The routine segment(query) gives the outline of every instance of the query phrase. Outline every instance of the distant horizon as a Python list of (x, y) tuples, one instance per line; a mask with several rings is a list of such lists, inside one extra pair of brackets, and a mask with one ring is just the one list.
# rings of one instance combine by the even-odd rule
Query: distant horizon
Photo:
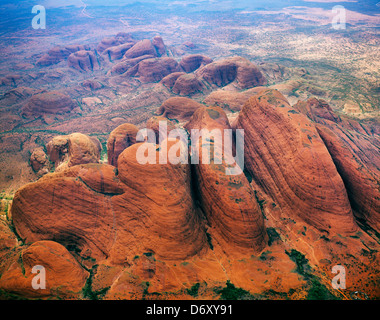
[(197, 8), (204, 10), (215, 9), (219, 10), (238, 9), (244, 10), (245, 9), (277, 9), (295, 6), (300, 6), (324, 8), (330, 7), (336, 5), (344, 5), (347, 9), (356, 11), (361, 13), (365, 12), (368, 14), (380, 14), (380, 6), (376, 6), (378, 0), (284, 0), (275, 0), (270, 2), (259, 0), (238, 0), (234, 1), (226, 0), (112, 0), (108, 1), (100, 0), (41, 0), (37, 2), (29, 0), (24, 0), (16, 2), (9, 0), (2, 0), (3, 11), (5, 6), (12, 8), (16, 8), (26, 6), (39, 4), (44, 6), (48, 9), (55, 8), (63, 8), (75, 6), (79, 8), (85, 5), (89, 7), (104, 6), (126, 6), (136, 4), (150, 4), (164, 7), (169, 6), (187, 7), (192, 9)]

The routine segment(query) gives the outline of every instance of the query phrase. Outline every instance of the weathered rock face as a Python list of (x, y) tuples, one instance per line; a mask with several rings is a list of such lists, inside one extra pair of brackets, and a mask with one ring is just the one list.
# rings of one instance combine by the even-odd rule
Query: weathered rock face
[[(15, 235), (10, 229), (6, 221), (0, 215), (0, 257), (1, 259), (13, 248), (17, 246), (17, 240)], [(0, 273), (2, 269), (0, 263)]]
[(290, 216), (296, 215), (311, 225), (328, 232), (338, 231), (347, 234), (356, 230), (356, 226), (344, 184), (335, 167), (330, 155), (313, 124), (304, 115), (300, 114), (288, 105), (285, 98), (277, 91), (267, 90), (249, 99), (243, 108), (237, 120), (237, 128), (245, 130), (245, 169), (252, 178), (252, 184), (260, 193), (268, 195), (273, 203), (280, 206), (281, 210)]
[(174, 59), (165, 57), (163, 58), (159, 58), (145, 59), (140, 62), (134, 67), (128, 70), (126, 75), (139, 77), (141, 82), (157, 82), (161, 81), (164, 77), (173, 72), (179, 71), (178, 63)]
[(173, 93), (180, 95), (186, 96), (201, 92), (203, 91), (204, 87), (203, 83), (193, 74), (185, 74), (177, 78), (173, 87), (172, 88)]
[(380, 146), (380, 140), (378, 135), (372, 134), (370, 129), (365, 124), (361, 124), (356, 121), (339, 117), (335, 115), (330, 106), (324, 101), (313, 98), (305, 102), (300, 101), (293, 107), (301, 112), (317, 123), (316, 126), (319, 134), (324, 142), (345, 185), (354, 214), (359, 223), (369, 225), (379, 232), (380, 228), (380, 192), (378, 186), (378, 180), (380, 169), (380, 158), (378, 150)]
[(139, 57), (145, 55), (151, 55), (156, 57), (157, 55), (156, 49), (153, 45), (151, 41), (147, 39), (146, 39), (139, 41), (131, 48), (124, 54), (124, 57), (128, 59)]
[(211, 84), (222, 87), (236, 80), (237, 84), (241, 89), (245, 89), (266, 84), (266, 80), (257, 67), (247, 59), (240, 57), (233, 57), (222, 60), (213, 62), (206, 65), (197, 70), (196, 74)]
[(100, 69), (100, 64), (98, 59), (95, 53), (91, 51), (86, 51), (82, 50), (71, 54), (68, 58), (68, 66), (80, 71), (89, 72), (87, 71), (92, 71)]
[(16, 74), (10, 73), (12, 74), (8, 74), (3, 77), (0, 78), (0, 85), (3, 86), (11, 86), (16, 87), (18, 83), (18, 81), (22, 78), (21, 75), (17, 74)]
[(100, 53), (102, 53), (108, 48), (116, 46), (123, 44), (127, 42), (135, 42), (130, 34), (124, 33), (120, 32), (122, 33), (118, 33), (115, 37), (110, 37), (102, 39), (102, 40), (97, 47), (97, 51)]
[(161, 81), (162, 84), (166, 87), (171, 90), (173, 87), (177, 79), (181, 76), (187, 74), (183, 72), (174, 72), (164, 77)]
[(166, 47), (163, 40), (161, 36), (155, 36), (152, 41), (152, 45), (156, 48), (158, 56), (162, 56), (165, 55), (166, 51)]
[[(19, 255), (14, 257), (11, 264), (1, 266), (3, 270), (0, 282), (0, 288), (9, 292), (29, 298), (40, 298), (59, 295), (63, 298), (79, 298), (83, 287), (89, 274), (79, 264), (64, 246), (52, 241), (39, 241), (34, 243), (25, 249), (20, 250)], [(32, 280), (41, 271), (31, 272), (35, 266), (41, 266), (45, 267), (46, 283), (45, 289), (33, 289), (32, 284)]]
[[(19, 190), (15, 195), (12, 207), (13, 219), (18, 234), (27, 242), (35, 242), (41, 240), (52, 240), (81, 253), (83, 257), (92, 257), (96, 259), (101, 259), (107, 256), (115, 235), (112, 213), (111, 199), (108, 194), (99, 193), (99, 187), (93, 190), (90, 186), (104, 184), (103, 190), (120, 190), (119, 183), (114, 171), (114, 167), (103, 165), (95, 170), (99, 174), (94, 174), (94, 164), (82, 165), (79, 170), (75, 167), (69, 168), (60, 172), (46, 175), (35, 183), (29, 184)], [(86, 174), (87, 170), (86, 166), (90, 166), (91, 174)], [(45, 214), (40, 214), (43, 209)]]
[(46, 146), (48, 155), (51, 162), (54, 162), (56, 170), (61, 164), (65, 164), (64, 168), (67, 167), (78, 165), (78, 164), (95, 163), (99, 162), (100, 158), (101, 146), (100, 142), (95, 138), (79, 133), (75, 133), (65, 136), (56, 136)]
[(243, 91), (244, 92), (229, 91), (221, 89), (212, 92), (204, 99), (204, 103), (209, 106), (218, 106), (226, 110), (240, 111), (248, 99), (258, 93), (266, 87), (256, 87)]
[(104, 86), (98, 81), (89, 79), (82, 82), (82, 86), (88, 89), (93, 90), (97, 90), (102, 88)]
[(116, 174), (116, 170), (114, 166), (96, 163), (92, 163), (90, 164), (83, 164), (71, 167), (66, 169), (59, 172), (56, 172), (45, 177), (43, 177), (41, 181), (45, 179), (48, 181), (53, 178), (58, 179), (67, 177), (68, 178), (79, 178), (87, 187), (96, 192), (107, 195), (116, 195), (124, 193), (124, 188), (122, 183), (117, 179)]
[(169, 119), (188, 120), (198, 108), (203, 107), (203, 105), (189, 98), (183, 97), (172, 97), (163, 102), (159, 109), (157, 113)]
[(231, 129), (229, 121), (224, 111), (219, 107), (214, 106), (210, 107), (201, 106), (201, 107), (196, 109), (193, 114), (190, 118), (189, 122), (185, 124), (184, 128), (188, 130), (195, 129), (206, 129), (210, 130), (217, 129), (223, 131), (226, 129)]
[(355, 215), (359, 223), (369, 226), (379, 232), (380, 230), (380, 191), (378, 186), (380, 169), (380, 158), (379, 153), (380, 141), (378, 137), (373, 137), (363, 134), (351, 132), (337, 125), (330, 128), (323, 125), (317, 125), (317, 129), (329, 152), (335, 164), (337, 169), (343, 180)]
[(1, 99), (0, 100), (3, 106), (4, 105), (8, 105), (10, 106), (17, 103), (25, 100), (35, 94), (42, 91), (27, 87), (17, 87), (5, 93)]
[(103, 51), (110, 47), (116, 46), (121, 44), (120, 40), (119, 40), (114, 37), (108, 37), (110, 38), (105, 38), (101, 40), (101, 41), (97, 47), (97, 51), (100, 53), (103, 53)]
[[(159, 140), (161, 135), (164, 140), (168, 138), (167, 134), (169, 134), (171, 130), (175, 130), (176, 128), (173, 122), (162, 116), (156, 116), (149, 118), (146, 124), (146, 128), (154, 131), (156, 135), (156, 143), (159, 144), (160, 142)], [(164, 122), (166, 127), (166, 133), (163, 126), (160, 126), (160, 122)]]
[(126, 51), (127, 51), (134, 46), (135, 42), (130, 42), (119, 45), (110, 47), (104, 50), (102, 54), (110, 61), (115, 60), (121, 59), (124, 55)]
[(70, 54), (75, 52), (78, 51), (83, 50), (85, 51), (90, 49), (89, 46), (85, 45), (71, 45), (64, 47), (58, 46), (53, 48), (49, 50), (47, 54), (43, 55), (37, 62), (36, 64), (39, 66), (47, 66), (51, 65), (56, 64), (68, 58)]
[(88, 136), (80, 133), (73, 133), (68, 136), (68, 167), (74, 166), (79, 164), (96, 163), (100, 160), (101, 145), (99, 141), (95, 138), (96, 140), (92, 139)]
[[(228, 175), (227, 168), (234, 168), (233, 163), (229, 164), (227, 160), (232, 158), (233, 145), (231, 145), (230, 154), (224, 152), (224, 141), (214, 136), (208, 139), (199, 139), (197, 147), (191, 151), (199, 156), (199, 165), (195, 165), (196, 179), (202, 204), (208, 223), (211, 227), (208, 231), (215, 243), (232, 257), (237, 253), (257, 253), (265, 247), (267, 238), (262, 215), (250, 185), (241, 168), (240, 174)], [(197, 129), (218, 130), (222, 138), (225, 130), (231, 129), (226, 115), (222, 109), (218, 107), (202, 108), (197, 109), (186, 126), (188, 130)], [(221, 163), (216, 158), (218, 154), (223, 156)], [(208, 153), (208, 144), (212, 152)], [(203, 159), (204, 153), (209, 154)]]
[(139, 62), (145, 59), (155, 58), (154, 57), (153, 55), (144, 55), (142, 56), (130, 59), (124, 59), (120, 62), (115, 64), (111, 69), (110, 72), (112, 74), (122, 74), (126, 72), (131, 68), (135, 67)]
[(237, 67), (237, 84), (241, 87), (239, 88), (245, 89), (263, 85), (267, 83), (266, 79), (256, 65), (255, 65), (248, 60), (244, 58), (240, 57), (233, 57), (228, 61), (234, 62)]
[(112, 131), (107, 142), (108, 163), (113, 166), (117, 167), (117, 163), (119, 155), (127, 148), (136, 142), (136, 136), (139, 129), (135, 125), (126, 123), (126, 124), (121, 125)]
[(206, 65), (212, 62), (212, 59), (206, 56), (198, 54), (192, 54), (194, 55), (189, 55), (182, 58), (180, 62), (180, 67), (187, 73), (193, 72), (202, 66)]
[(66, 161), (67, 161), (68, 153), (68, 136), (56, 136), (50, 141), (49, 142), (46, 147), (47, 151), (47, 155), (48, 155), (51, 162), (53, 162), (56, 168), (62, 163)]
[(335, 122), (340, 122), (341, 120), (336, 116), (331, 108), (326, 101), (323, 100), (319, 100), (315, 98), (311, 98), (307, 101), (308, 102), (300, 101), (295, 105), (294, 106), (295, 109), (309, 117), (312, 120), (317, 122), (317, 118), (321, 118), (329, 120)]
[(30, 158), (30, 163), (32, 168), (34, 172), (43, 174), (48, 172), (49, 168), (49, 160), (43, 148), (41, 147), (33, 150), (33, 151)]
[[(113, 261), (121, 261), (122, 257), (127, 255), (138, 254), (137, 250), (141, 252), (153, 252), (159, 257), (166, 260), (186, 259), (200, 253), (207, 248), (206, 236), (201, 222), (195, 210), (191, 196), (190, 181), (190, 167), (186, 164), (171, 164), (169, 160), (167, 164), (159, 164), (160, 151), (163, 146), (167, 146), (166, 156), (173, 146), (174, 149), (179, 140), (167, 141), (162, 142), (160, 148), (156, 145), (137, 143), (126, 149), (119, 157), (118, 162), (119, 179), (129, 187), (125, 194), (113, 199), (113, 207), (115, 211), (123, 210), (128, 202), (135, 209), (128, 214), (118, 218), (119, 228), (125, 229), (130, 235), (119, 241), (113, 248), (111, 253)], [(156, 164), (140, 164), (142, 153), (139, 148), (145, 148), (146, 145), (151, 145), (154, 152), (151, 157), (156, 159)]]
[[(79, 253), (83, 257), (90, 257), (100, 260), (108, 257), (111, 263), (124, 265), (130, 263), (135, 256), (148, 252), (156, 254), (160, 259), (169, 260), (186, 259), (205, 250), (206, 238), (201, 222), (195, 211), (191, 195), (189, 166), (182, 164), (175, 165), (141, 164), (137, 161), (139, 147), (143, 144), (135, 144), (123, 151), (118, 160), (118, 177), (114, 166), (90, 164), (72, 167), (60, 172), (46, 175), (36, 182), (19, 189), (14, 198), (12, 209), (13, 221), (18, 234), (28, 243), (43, 240), (53, 240)], [(158, 161), (160, 149), (153, 145), (154, 156)], [(174, 143), (169, 141), (168, 151)]]
[(236, 79), (237, 72), (237, 68), (235, 64), (229, 61), (223, 60), (221, 61), (217, 61), (209, 64), (197, 70), (197, 75), (201, 77), (206, 81), (217, 86), (222, 87), (230, 83)]
[(25, 116), (29, 117), (36, 116), (40, 116), (46, 114), (61, 114), (69, 112), (76, 106), (74, 101), (67, 95), (57, 91), (51, 91), (49, 92), (36, 94), (31, 97), (23, 108), (21, 113)]

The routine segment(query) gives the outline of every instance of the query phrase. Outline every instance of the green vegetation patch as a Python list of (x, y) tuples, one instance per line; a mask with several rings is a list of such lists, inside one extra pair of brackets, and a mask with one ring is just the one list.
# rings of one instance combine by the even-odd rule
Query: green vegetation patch
[(110, 288), (111, 287), (107, 287), (97, 291), (93, 291), (92, 288), (92, 281), (93, 277), (96, 273), (96, 272), (98, 265), (94, 265), (91, 269), (90, 271), (89, 269), (90, 274), (83, 288), (82, 289), (82, 294), (85, 299), (94, 300), (102, 300)]
[(337, 297), (330, 293), (330, 292), (317, 278), (313, 276), (310, 282), (311, 287), (308, 292), (307, 296), (307, 300), (339, 300)]
[(279, 234), (274, 227), (270, 227), (266, 229), (268, 236), (268, 245), (271, 246), (274, 242), (279, 241), (281, 241), (281, 238)]
[(291, 258), (291, 260), (295, 262), (297, 266), (297, 272), (302, 275), (307, 275), (310, 270), (310, 266), (308, 265), (308, 261), (302, 253), (294, 249), (293, 248), (290, 252), (286, 251), (285, 251), (287, 255)]
[(221, 289), (214, 289), (214, 292), (221, 295), (220, 299), (223, 300), (244, 300), (253, 299), (253, 296), (247, 291), (241, 288), (238, 288), (229, 281), (231, 280), (227, 280), (226, 285), (227, 286)]
[(187, 294), (191, 295), (189, 296), (197, 297), (199, 292), (200, 284), (201, 283), (195, 283), (190, 289), (186, 289)]

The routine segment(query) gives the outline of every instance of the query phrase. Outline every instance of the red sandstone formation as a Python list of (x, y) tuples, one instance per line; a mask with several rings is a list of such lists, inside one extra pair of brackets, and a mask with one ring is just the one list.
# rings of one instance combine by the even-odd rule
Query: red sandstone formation
[(236, 128), (244, 129), (245, 139), (245, 168), (251, 177), (253, 186), (261, 194), (265, 194), (277, 205), (290, 216), (296, 215), (311, 225), (328, 233), (333, 232), (349, 234), (357, 230), (344, 184), (327, 149), (312, 122), (289, 106), (286, 100), (277, 90), (267, 90), (249, 99), (240, 113), (237, 122)]
[(55, 163), (55, 168), (57, 168), (62, 164), (67, 164), (62, 168), (74, 166), (80, 164), (95, 163), (99, 162), (100, 158), (101, 146), (100, 142), (96, 139), (80, 133), (75, 133), (65, 136), (55, 136), (47, 145), (47, 153), (51, 162)]
[(30, 163), (32, 168), (34, 172), (43, 174), (48, 172), (49, 166), (49, 160), (45, 152), (42, 147), (41, 147), (34, 149), (31, 155), (30, 159)]
[(23, 108), (22, 110), (22, 114), (28, 117), (39, 116), (46, 114), (61, 114), (69, 112), (76, 106), (75, 102), (67, 95), (57, 91), (51, 91), (49, 92), (36, 94), (31, 97)]
[(145, 59), (155, 58), (154, 57), (153, 55), (144, 55), (135, 58), (129, 59), (124, 58), (121, 62), (119, 62), (114, 65), (113, 66), (110, 71), (111, 74), (122, 74), (126, 72), (131, 68), (132, 68), (138, 64), (141, 61)]
[(71, 45), (64, 47), (58, 46), (53, 48), (49, 50), (47, 54), (43, 55), (37, 62), (36, 64), (39, 66), (48, 66), (56, 64), (66, 59), (73, 53), (79, 51), (85, 51), (90, 50), (89, 46), (85, 45)]
[[(173, 130), (177, 129), (176, 128), (173, 122), (162, 116), (154, 116), (148, 120), (146, 124), (146, 128), (154, 131), (156, 135), (156, 143), (159, 144), (160, 142), (159, 140), (161, 135), (162, 139), (167, 139), (168, 137), (167, 135)], [(160, 126), (160, 122), (164, 122), (166, 127), (166, 133), (164, 132), (164, 128)]]
[(146, 39), (143, 40), (139, 41), (138, 41), (134, 46), (125, 52), (124, 56), (125, 58), (129, 59), (139, 57), (145, 55), (150, 55), (157, 56), (156, 48), (155, 48), (150, 40)]
[(194, 71), (203, 66), (208, 64), (212, 62), (212, 59), (203, 55), (197, 54), (192, 54), (194, 55), (189, 55), (182, 58), (180, 62), (180, 66), (185, 72), (189, 73)]
[(119, 155), (128, 147), (136, 142), (136, 137), (138, 129), (135, 125), (126, 123), (117, 127), (117, 128), (112, 131), (108, 139), (107, 143), (108, 163), (113, 166), (117, 167), (117, 163)]
[(68, 58), (68, 66), (80, 71), (89, 72), (87, 71), (92, 71), (100, 69), (100, 64), (98, 58), (94, 52), (81, 50), (71, 54)]
[(203, 105), (189, 98), (183, 97), (172, 97), (163, 102), (157, 112), (158, 114), (170, 119), (184, 120), (188, 120), (198, 108), (203, 107)]
[(88, 89), (93, 90), (97, 90), (102, 88), (104, 86), (98, 81), (89, 79), (82, 82), (82, 86)]
[(226, 110), (231, 110), (235, 112), (240, 111), (246, 102), (250, 97), (255, 95), (266, 87), (256, 87), (240, 92), (223, 90), (223, 89), (216, 90), (210, 93), (203, 101), (206, 105), (211, 106), (218, 106)]
[(172, 88), (172, 92), (179, 95), (186, 96), (202, 92), (204, 88), (204, 84), (193, 74), (184, 74), (177, 78), (176, 82), (175, 83)]
[(163, 37), (157, 36), (155, 36), (152, 41), (153, 46), (156, 48), (158, 56), (162, 56), (165, 55), (166, 51), (166, 47), (162, 38)]
[(170, 90), (172, 89), (175, 83), (178, 78), (187, 73), (181, 72), (174, 72), (164, 77), (161, 81), (162, 84)]
[(305, 114), (311, 119), (317, 123), (316, 126), (319, 134), (324, 142), (345, 185), (351, 204), (355, 216), (360, 224), (364, 224), (373, 228), (379, 232), (380, 228), (380, 192), (378, 186), (378, 180), (380, 168), (380, 156), (378, 151), (380, 146), (380, 140), (378, 135), (372, 134), (370, 129), (365, 125), (353, 120), (342, 118), (335, 115), (329, 105), (324, 101), (313, 98), (305, 102), (299, 102), (293, 107)]
[[(16, 193), (12, 208), (13, 220), (18, 234), (28, 242), (52, 239), (68, 247), (73, 247), (84, 256), (102, 259), (109, 257), (111, 264), (124, 265), (132, 262), (134, 257), (145, 252), (154, 252), (159, 259), (168, 260), (179, 260), (191, 257), (205, 250), (206, 239), (201, 222), (195, 211), (190, 189), (189, 166), (183, 164), (173, 165), (142, 165), (137, 161), (140, 144), (134, 144), (125, 150), (118, 158), (118, 172), (113, 166), (90, 164), (72, 167), (60, 172), (46, 175), (37, 182), (25, 186)], [(154, 146), (153, 155), (158, 161), (159, 149)], [(36, 203), (45, 213), (36, 215)], [(169, 142), (169, 149), (175, 142)], [(39, 230), (44, 230), (43, 235)]]
[[(202, 141), (201, 137), (193, 152), (199, 156), (199, 165), (195, 165), (199, 193), (203, 209), (210, 227), (209, 232), (216, 243), (231, 256), (237, 253), (252, 253), (261, 251), (266, 245), (267, 237), (261, 212), (249, 183), (242, 171), (237, 175), (228, 175), (226, 171), (227, 167), (234, 167), (234, 163), (229, 164), (224, 160), (233, 156), (224, 153), (224, 146), (225, 140), (219, 144), (216, 136)], [(203, 107), (196, 110), (186, 126), (188, 130), (196, 129), (219, 130), (223, 137), (225, 129), (231, 129), (226, 115), (220, 107)], [(223, 161), (219, 164), (215, 159), (218, 153), (223, 155)], [(211, 146), (209, 156), (203, 158), (203, 154), (209, 152), (207, 145)]]
[(222, 87), (236, 80), (237, 84), (241, 89), (245, 89), (266, 84), (266, 80), (258, 68), (247, 59), (240, 57), (233, 57), (222, 60), (213, 62), (206, 65), (197, 70), (196, 74), (211, 84)]
[(102, 39), (102, 40), (97, 47), (97, 51), (100, 53), (102, 53), (108, 48), (116, 46), (123, 44), (127, 42), (135, 42), (130, 34), (124, 33), (118, 33), (115, 37), (111, 37)]
[(141, 61), (134, 67), (130, 69), (126, 72), (126, 75), (138, 77), (141, 82), (158, 82), (162, 80), (166, 76), (171, 73), (179, 71), (178, 63), (172, 58), (163, 57), (165, 58), (157, 58), (145, 59)]
[(110, 61), (121, 59), (124, 55), (126, 51), (127, 51), (134, 46), (135, 42), (129, 42), (115, 46), (110, 47), (106, 49), (102, 52), (102, 55), (108, 57), (106, 58)]
[[(0, 287), (14, 294), (19, 294), (26, 298), (39, 298), (55, 296), (59, 295), (60, 297), (68, 299), (79, 298), (83, 287), (89, 274), (80, 265), (69, 252), (65, 247), (58, 243), (51, 241), (37, 241), (29, 246), (18, 248), (18, 255), (13, 256), (2, 271), (2, 276), (0, 279)], [(33, 289), (32, 284), (33, 278), (42, 271), (36, 271), (32, 273), (34, 266), (42, 266), (45, 270), (45, 288), (39, 289)], [(41, 284), (40, 280), (36, 283)]]

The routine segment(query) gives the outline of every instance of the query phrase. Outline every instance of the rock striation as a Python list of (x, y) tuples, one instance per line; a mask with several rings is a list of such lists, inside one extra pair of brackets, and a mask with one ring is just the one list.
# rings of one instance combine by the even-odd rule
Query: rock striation
[(137, 42), (135, 45), (125, 52), (124, 57), (125, 58), (130, 59), (138, 57), (145, 55), (151, 55), (155, 57), (158, 56), (157, 52), (155, 47), (149, 39), (145, 39)]
[[(194, 165), (197, 187), (204, 212), (209, 226), (208, 231), (211, 235), (214, 245), (218, 245), (230, 256), (243, 253), (258, 253), (266, 246), (267, 236), (264, 225), (264, 220), (252, 189), (241, 168), (239, 168), (240, 174), (227, 175), (227, 168), (233, 168), (238, 165), (231, 162), (233, 146), (231, 145), (230, 154), (226, 153), (224, 149), (225, 140), (224, 135), (224, 130), (231, 130), (227, 117), (223, 110), (218, 107), (203, 107), (196, 110), (190, 120), (186, 125), (186, 130), (201, 129), (214, 130), (220, 133), (221, 141), (214, 135), (208, 138), (199, 138), (198, 142), (192, 153), (199, 158), (199, 164)], [(221, 162), (215, 159), (221, 154)]]
[(90, 47), (86, 45), (69, 45), (65, 47), (59, 46), (57, 46), (51, 49), (36, 62), (37, 67), (38, 66), (44, 66), (42, 67), (53, 65), (67, 59), (70, 55), (71, 54), (78, 51), (85, 51), (90, 50)]
[(344, 184), (325, 145), (319, 135), (317, 130), (311, 121), (291, 107), (283, 96), (276, 90), (266, 90), (249, 99), (238, 116), (236, 128), (244, 129), (245, 139), (245, 170), (251, 178), (254, 188), (261, 194), (269, 196), (268, 200), (274, 203), (290, 216), (297, 216), (318, 229), (328, 232), (338, 231), (342, 233), (349, 234), (357, 230)]
[[(22, 248), (19, 252), (18, 256), (14, 256), (3, 268), (2, 276), (0, 279), (0, 287), (5, 290), (11, 293), (20, 295), (25, 298), (45, 298), (59, 295), (61, 298), (70, 299), (78, 299), (81, 295), (82, 289), (89, 275), (79, 264), (65, 247), (53, 241), (37, 241), (29, 246)], [(45, 288), (35, 290), (32, 286), (33, 278), (42, 271), (36, 271), (32, 273), (34, 266), (44, 266), (46, 279)], [(40, 279), (36, 284), (41, 284)]]
[(184, 96), (189, 96), (198, 93), (202, 93), (205, 87), (203, 83), (193, 74), (185, 74), (180, 76), (179, 76), (175, 82), (172, 88), (172, 92), (179, 95)]
[(68, 66), (82, 72), (87, 72), (97, 70), (101, 69), (100, 68), (100, 63), (98, 58), (95, 52), (91, 51), (88, 51), (82, 50), (71, 54), (68, 58)]
[(108, 163), (113, 166), (117, 167), (118, 159), (119, 155), (127, 148), (132, 145), (136, 143), (136, 136), (139, 129), (133, 124), (126, 123), (119, 126), (112, 131), (108, 139), (107, 144)]
[[(55, 241), (79, 253), (83, 257), (91, 257), (98, 260), (107, 258), (112, 264), (125, 265), (131, 263), (136, 255), (152, 252), (160, 259), (169, 260), (187, 259), (205, 250), (206, 238), (201, 221), (196, 212), (191, 195), (189, 166), (180, 163), (176, 165), (169, 164), (165, 165), (158, 164), (146, 165), (137, 162), (140, 144), (132, 145), (123, 151), (118, 160), (118, 171), (113, 166), (102, 164), (90, 164), (71, 167), (59, 172), (46, 175), (36, 182), (19, 189), (14, 198), (12, 209), (13, 221), (18, 234), (27, 242), (46, 240)], [(159, 148), (153, 145), (154, 158), (159, 159)], [(168, 151), (176, 141), (167, 142)], [(39, 214), (41, 209), (45, 214)]]
[(199, 68), (208, 64), (214, 61), (210, 58), (206, 56), (198, 54), (193, 54), (183, 57), (180, 62), (180, 66), (183, 71), (187, 73), (189, 73), (193, 72)]
[(209, 83), (218, 87), (223, 87), (235, 81), (241, 89), (245, 89), (266, 84), (266, 80), (257, 66), (256, 66), (248, 60), (237, 56), (213, 62), (199, 68), (195, 73)]
[(56, 169), (60, 167), (64, 168), (74, 166), (79, 164), (96, 163), (100, 160), (101, 145), (98, 139), (79, 133), (75, 133), (65, 136), (56, 136), (46, 146), (48, 156), (51, 162), (54, 163)]
[(300, 101), (293, 107), (306, 115), (315, 122), (319, 134), (324, 142), (345, 185), (352, 208), (356, 218), (359, 223), (371, 227), (379, 232), (380, 228), (380, 191), (378, 187), (378, 179), (380, 171), (380, 157), (378, 152), (380, 145), (380, 139), (378, 135), (373, 133), (369, 127), (357, 121), (337, 116), (325, 101), (312, 98), (305, 102)]
[(121, 32), (116, 35), (117, 36), (112, 37), (108, 37), (101, 40), (101, 41), (96, 48), (99, 53), (103, 53), (107, 48), (118, 46), (123, 44), (126, 43), (136, 42), (130, 34), (122, 32)]
[(141, 61), (136, 65), (128, 70), (125, 74), (129, 76), (133, 76), (138, 77), (140, 81), (145, 83), (150, 82), (160, 82), (163, 78), (171, 73), (179, 71), (178, 63), (173, 58), (163, 57), (161, 58), (155, 58), (145, 59)]

